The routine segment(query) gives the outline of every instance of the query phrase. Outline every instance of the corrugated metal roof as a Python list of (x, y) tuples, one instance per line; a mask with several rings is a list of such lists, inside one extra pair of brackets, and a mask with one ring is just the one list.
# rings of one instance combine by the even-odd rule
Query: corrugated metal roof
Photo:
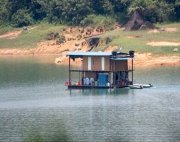
[(71, 52), (65, 55), (69, 56), (110, 56), (113, 54), (110, 52)]

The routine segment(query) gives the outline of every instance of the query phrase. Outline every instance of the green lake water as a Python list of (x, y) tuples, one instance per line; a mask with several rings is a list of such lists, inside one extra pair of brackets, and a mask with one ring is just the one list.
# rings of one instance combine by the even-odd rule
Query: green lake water
[(154, 87), (147, 89), (138, 90), (124, 89), (74, 90), (68, 91), (64, 84), (68, 77), (67, 66), (60, 66), (53, 63), (54, 58), (50, 59), (45, 56), (41, 58), (29, 57), (9, 57), (0, 57), (0, 141), (10, 142), (11, 141), (23, 142), (38, 141), (85, 141), (89, 142), (100, 141), (114, 142), (118, 141), (135, 142), (143, 141), (162, 142), (175, 142), (180, 141), (180, 67), (160, 67), (145, 69), (140, 69), (136, 68), (135, 75), (135, 83), (152, 83)]

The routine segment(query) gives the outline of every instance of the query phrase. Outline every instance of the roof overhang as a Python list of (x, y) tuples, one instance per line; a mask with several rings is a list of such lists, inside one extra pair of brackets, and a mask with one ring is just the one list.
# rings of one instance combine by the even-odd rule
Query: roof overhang
[(99, 56), (105, 57), (109, 57), (113, 54), (110, 52), (71, 52), (65, 55), (72, 57), (73, 58), (81, 58), (87, 56), (85, 57)]
[(127, 60), (131, 58), (134, 58), (134, 56), (129, 55), (131, 54), (120, 52), (121, 53), (116, 53), (116, 55), (113, 55), (113, 52), (82, 52), (79, 51), (75, 52), (70, 52), (65, 55), (68, 56), (73, 59), (77, 58), (90, 57), (96, 57), (94, 56), (99, 57), (110, 57), (111, 60), (117, 60), (115, 61), (120, 60)]

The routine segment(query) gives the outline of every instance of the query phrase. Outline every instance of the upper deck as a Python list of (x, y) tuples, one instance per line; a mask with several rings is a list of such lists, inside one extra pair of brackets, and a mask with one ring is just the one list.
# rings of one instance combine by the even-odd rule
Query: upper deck
[(82, 60), (82, 65), (80, 70), (85, 71), (103, 71), (107, 72), (112, 71), (128, 71), (129, 69), (128, 65), (128, 61), (129, 59), (133, 59), (134, 55), (131, 55), (127, 53), (117, 52), (71, 52), (66, 55), (70, 57), (70, 59), (76, 60), (74, 59), (79, 58), (83, 59)]

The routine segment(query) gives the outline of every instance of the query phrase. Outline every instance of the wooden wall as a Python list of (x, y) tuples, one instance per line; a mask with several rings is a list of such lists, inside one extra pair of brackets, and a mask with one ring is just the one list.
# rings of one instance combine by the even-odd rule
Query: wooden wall
[(111, 61), (112, 66), (111, 64), (111, 70), (114, 71), (114, 70), (117, 71), (127, 71), (128, 69), (128, 61), (126, 60), (121, 60), (117, 61)]
[[(92, 70), (95, 71), (101, 71), (102, 69), (101, 61), (101, 57), (97, 56), (93, 56), (92, 58), (91, 56), (91, 62)], [(109, 57), (104, 57), (105, 59), (105, 66), (104, 71), (109, 71), (110, 69), (110, 64)], [(88, 70), (88, 57), (83, 57), (83, 70)]]
[[(128, 69), (128, 60), (111, 61), (110, 61), (109, 57), (104, 57), (105, 59), (105, 70), (103, 71), (110, 71), (110, 68), (113, 72), (114, 70), (117, 71), (127, 71)], [(101, 59), (102, 58), (98, 56), (95, 56), (91, 57), (91, 70), (96, 71), (102, 71)], [(83, 57), (83, 70), (88, 70), (88, 57)], [(111, 67), (110, 65), (111, 63)]]
[(84, 70), (88, 70), (88, 57), (83, 57), (82, 66), (83, 71)]

